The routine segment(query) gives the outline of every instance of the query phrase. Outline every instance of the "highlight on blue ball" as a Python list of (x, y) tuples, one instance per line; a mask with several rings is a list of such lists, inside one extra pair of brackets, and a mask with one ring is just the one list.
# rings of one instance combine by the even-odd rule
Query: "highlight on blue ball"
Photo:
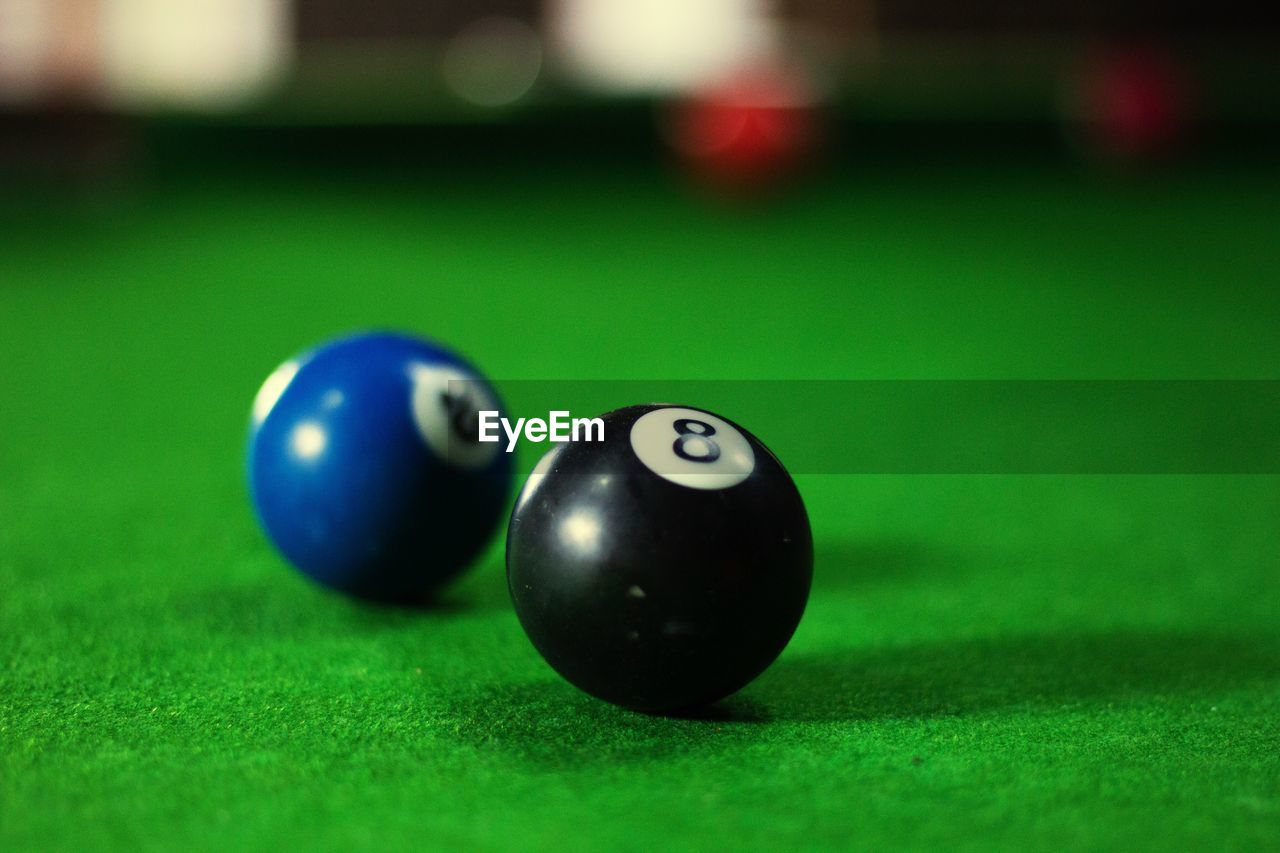
[(357, 334), (332, 341), (287, 360), (268, 376), (253, 402), (247, 458), (249, 487), (254, 509), (264, 531), (285, 558), (307, 576), (328, 587), (363, 598), (400, 603), (422, 602), (460, 573), (479, 555), (501, 522), (512, 483), (512, 459), (499, 444), (478, 442), (478, 410), (503, 410), (494, 388), (465, 359), (436, 343), (405, 334), (381, 332)]

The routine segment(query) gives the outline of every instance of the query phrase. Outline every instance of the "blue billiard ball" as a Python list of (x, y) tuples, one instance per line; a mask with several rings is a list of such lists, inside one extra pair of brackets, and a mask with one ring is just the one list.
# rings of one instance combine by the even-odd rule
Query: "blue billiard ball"
[(502, 409), (494, 389), (463, 358), (436, 344), (402, 334), (368, 333), (338, 339), (286, 361), (268, 377), (253, 402), (247, 462), (251, 499), (264, 531), (290, 563), (321, 584), (363, 598), (397, 602), (419, 602), (463, 570), (485, 546), (503, 514), (513, 477), (511, 458), (498, 443), (477, 442), (477, 411)]

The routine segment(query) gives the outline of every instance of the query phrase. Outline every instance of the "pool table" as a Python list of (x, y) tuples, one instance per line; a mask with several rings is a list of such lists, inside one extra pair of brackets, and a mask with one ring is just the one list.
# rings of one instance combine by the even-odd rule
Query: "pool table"
[[(425, 610), (359, 604), (313, 586), (279, 559), (255, 524), (246, 495), (243, 457), (249, 404), (259, 383), (290, 352), (350, 329), (397, 327), (436, 337), (470, 356), (498, 383), (594, 381), (629, 405), (626, 383), (972, 380), (1275, 380), (1280, 359), (1280, 165), (1273, 159), (1193, 158), (1136, 175), (1091, 168), (1056, 152), (847, 159), (768, 199), (711, 199), (645, 155), (571, 156), (508, 141), (479, 153), (425, 154), (388, 130), (393, 157), (346, 149), (349, 130), (296, 157), (281, 143), (195, 144), (201, 133), (160, 129), (133, 174), (6, 195), (0, 202), (0, 841), (5, 850), (318, 848), (331, 849), (1275, 849), (1280, 845), (1280, 486), (1276, 471), (829, 470), (807, 463), (794, 471), (815, 531), (815, 581), (806, 614), (787, 650), (762, 677), (718, 706), (678, 717), (637, 714), (590, 699), (556, 676), (523, 635), (506, 592), (501, 534), (470, 573)], [(838, 438), (845, 414), (818, 399), (799, 418)], [(531, 469), (539, 448), (522, 446), (519, 470)]]

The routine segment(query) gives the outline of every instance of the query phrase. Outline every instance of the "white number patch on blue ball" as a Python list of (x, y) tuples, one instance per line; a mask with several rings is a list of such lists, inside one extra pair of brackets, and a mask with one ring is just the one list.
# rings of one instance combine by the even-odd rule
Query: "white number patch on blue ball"
[(411, 409), (418, 432), (432, 452), (452, 465), (466, 469), (479, 469), (488, 465), (499, 451), (500, 443), (478, 442), (478, 412), (482, 410), (497, 410), (497, 404), (476, 376), (450, 365), (415, 363), (409, 368), (413, 387)]
[(755, 455), (749, 442), (736, 428), (716, 416), (694, 409), (671, 407), (651, 411), (640, 417), (631, 427), (630, 440), (633, 451), (641, 462), (657, 475), (675, 484), (698, 489), (715, 490), (728, 488), (745, 480), (755, 469)]
[(261, 425), (298, 372), (301, 366), (299, 360), (289, 360), (277, 367), (266, 379), (255, 396), (252, 407), (252, 423), (255, 428)]

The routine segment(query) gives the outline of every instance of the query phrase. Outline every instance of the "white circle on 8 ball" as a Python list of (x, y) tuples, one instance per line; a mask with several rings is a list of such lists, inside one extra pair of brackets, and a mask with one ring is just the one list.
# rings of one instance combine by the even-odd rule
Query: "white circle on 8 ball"
[(678, 407), (668, 407), (651, 411), (639, 417), (631, 427), (630, 440), (633, 452), (646, 467), (662, 478), (685, 487), (708, 490), (726, 489), (747, 479), (755, 468), (755, 454), (750, 444), (738, 429), (722, 419), (701, 410)]

